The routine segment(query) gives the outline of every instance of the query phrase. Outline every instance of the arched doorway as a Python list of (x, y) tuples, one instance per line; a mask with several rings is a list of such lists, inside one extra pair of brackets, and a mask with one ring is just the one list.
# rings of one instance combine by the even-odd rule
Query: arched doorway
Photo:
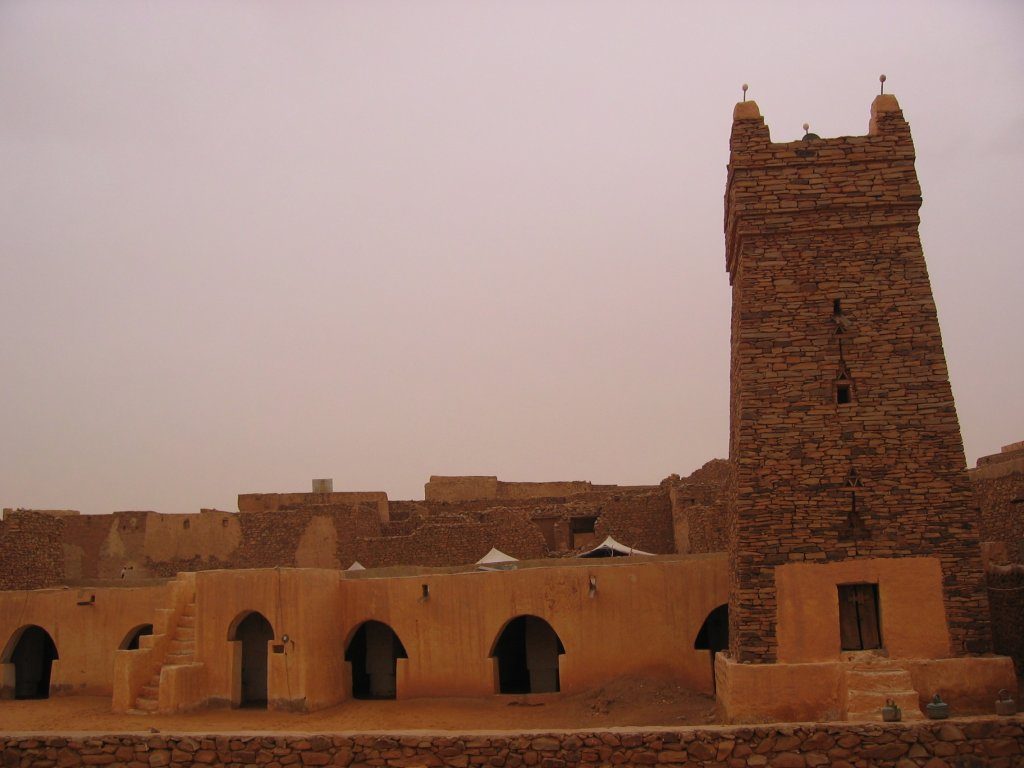
[(371, 620), (360, 625), (353, 635), (346, 650), (345, 659), (351, 663), (352, 673), (352, 697), (358, 699), (395, 699), (397, 687), (396, 682), (397, 658), (408, 658), (405, 648), (395, 632), (386, 624)]
[(710, 655), (712, 691), (716, 690), (715, 671), (714, 667), (715, 661), (715, 654), (719, 651), (727, 649), (729, 645), (729, 624), (728, 605), (724, 604), (717, 607), (710, 612), (703, 623), (696, 637), (694, 644), (694, 649), (701, 650), (708, 650)]
[(524, 615), (512, 619), (505, 627), (495, 643), (491, 656), (497, 659), (499, 684), (499, 693), (519, 694), (556, 692), (560, 690), (559, 671), (559, 656), (566, 652), (557, 634), (548, 622), (536, 616)]
[(137, 650), (140, 646), (140, 638), (145, 635), (153, 635), (153, 624), (143, 624), (132, 629), (127, 633), (119, 646), (119, 650)]
[(259, 612), (253, 611), (242, 615), (235, 620), (233, 630), (229, 632), (229, 640), (238, 641), (241, 645), (240, 691), (238, 701), (240, 707), (266, 708), (268, 697), (268, 645), (274, 638), (274, 630), (269, 621)]
[(1, 661), (14, 665), (15, 674), (14, 697), (18, 699), (39, 699), (48, 698), (49, 694), (52, 662), (58, 658), (57, 650), (54, 641), (46, 630), (36, 625), (28, 625), (13, 633)]

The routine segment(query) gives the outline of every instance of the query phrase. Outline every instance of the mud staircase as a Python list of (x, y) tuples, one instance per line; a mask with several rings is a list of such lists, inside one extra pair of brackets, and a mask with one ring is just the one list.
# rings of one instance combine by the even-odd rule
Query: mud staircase
[(891, 699), (902, 709), (902, 720), (922, 719), (923, 715), (920, 709), (918, 692), (914, 688), (909, 670), (897, 662), (884, 659), (853, 660), (843, 669), (841, 697), (844, 719), (848, 721), (878, 721), (882, 719), (881, 709)]
[(155, 609), (152, 634), (140, 637), (138, 650), (116, 650), (114, 657), (114, 678), (112, 708), (114, 712), (138, 715), (186, 711), (202, 704), (199, 691), (206, 667), (197, 658), (197, 636), (196, 582), (194, 573), (180, 573), (168, 584), (167, 607)]
[(141, 688), (133, 710), (129, 710), (129, 714), (143, 714), (154, 713), (158, 710), (160, 681), (161, 672), (165, 667), (195, 664), (195, 635), (196, 605), (194, 596), (181, 610), (176, 623), (171, 631), (166, 654), (162, 663), (148, 682)]

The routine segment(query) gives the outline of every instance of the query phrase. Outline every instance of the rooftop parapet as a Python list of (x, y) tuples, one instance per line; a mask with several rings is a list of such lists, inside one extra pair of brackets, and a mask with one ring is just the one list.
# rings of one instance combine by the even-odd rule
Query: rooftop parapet
[(821, 138), (809, 133), (800, 140), (772, 143), (769, 130), (755, 101), (738, 102), (734, 108), (725, 207), (726, 267), (732, 281), (735, 276), (744, 237), (755, 230), (761, 233), (846, 229), (898, 224), (918, 224), (921, 191), (914, 168), (915, 151), (909, 128), (895, 96), (883, 93), (872, 101), (867, 135)]

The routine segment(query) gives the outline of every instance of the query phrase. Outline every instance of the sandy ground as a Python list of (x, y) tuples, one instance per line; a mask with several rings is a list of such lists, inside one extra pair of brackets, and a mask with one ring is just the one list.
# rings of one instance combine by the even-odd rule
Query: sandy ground
[(335, 707), (306, 714), (247, 709), (215, 709), (175, 715), (126, 716), (111, 713), (109, 697), (71, 696), (33, 701), (0, 701), (0, 731), (62, 732), (75, 731), (118, 732), (154, 729), (177, 732), (250, 732), (286, 731), (305, 732), (371, 731), (450, 731), (602, 728), (610, 726), (697, 725), (717, 722), (714, 698), (669, 683), (646, 679), (619, 679), (588, 693), (569, 696), (558, 694), (528, 697), (498, 696), (476, 699), (418, 699), (395, 701), (348, 701)]

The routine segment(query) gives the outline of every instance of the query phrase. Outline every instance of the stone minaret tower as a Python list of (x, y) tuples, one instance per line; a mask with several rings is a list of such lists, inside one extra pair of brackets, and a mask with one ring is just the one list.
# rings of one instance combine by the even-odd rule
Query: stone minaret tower
[(933, 299), (918, 231), (921, 197), (911, 133), (895, 97), (883, 94), (873, 101), (868, 135), (773, 144), (756, 104), (747, 100), (735, 108), (725, 206), (726, 257), (732, 290), (730, 457), (736, 471), (731, 500), (729, 557), (731, 569), (730, 650), (735, 662), (775, 662), (778, 656), (776, 572), (788, 564), (864, 561), (863, 594), (845, 594), (837, 582), (842, 622), (844, 598), (865, 614), (843, 627), (844, 648), (883, 647), (875, 629), (857, 621), (878, 622), (877, 599), (884, 586), (872, 582), (870, 563), (893, 558), (931, 558), (939, 563), (946, 626), (920, 627), (921, 632), (948, 632), (951, 656), (989, 651), (989, 623), (972, 494)]

